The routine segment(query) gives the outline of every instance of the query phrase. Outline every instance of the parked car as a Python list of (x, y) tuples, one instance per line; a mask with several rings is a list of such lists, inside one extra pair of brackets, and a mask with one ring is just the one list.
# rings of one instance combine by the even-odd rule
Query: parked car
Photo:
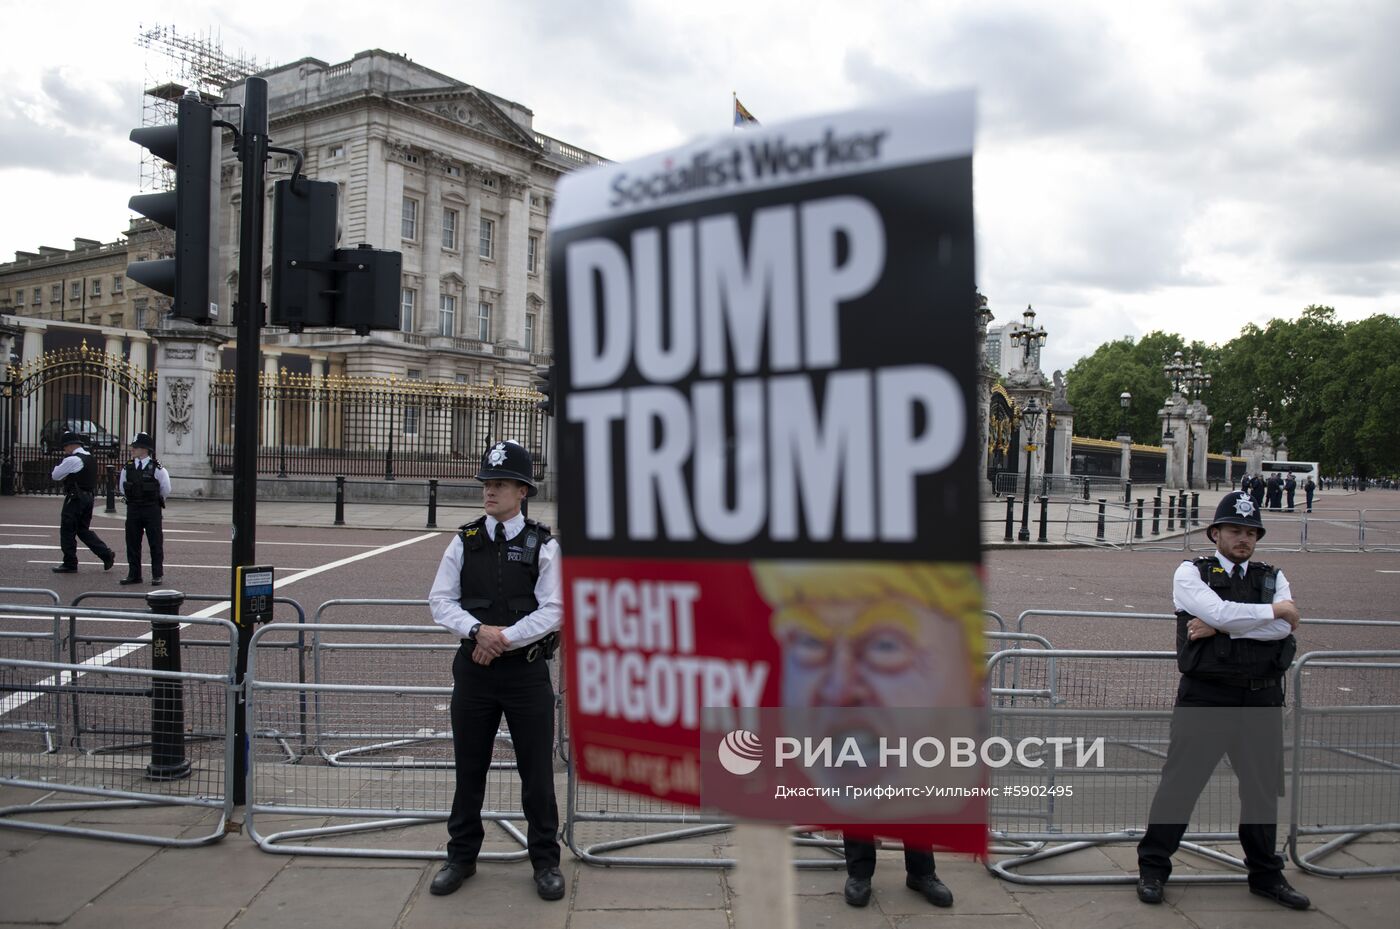
[(61, 453), (62, 449), (61, 440), (64, 433), (70, 431), (83, 436), (88, 450), (95, 453), (116, 454), (119, 448), (119, 442), (116, 436), (89, 420), (65, 419), (52, 419), (45, 424), (40, 435), (42, 448), (46, 454)]

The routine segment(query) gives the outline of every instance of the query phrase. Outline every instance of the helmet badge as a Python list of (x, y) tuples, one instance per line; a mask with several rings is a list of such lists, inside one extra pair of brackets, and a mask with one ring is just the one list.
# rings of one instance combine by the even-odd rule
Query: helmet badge
[(490, 451), (487, 458), (488, 464), (492, 467), (499, 467), (507, 459), (507, 453), (504, 441), (494, 446)]
[(1255, 507), (1253, 501), (1247, 496), (1241, 495), (1236, 500), (1234, 505), (1237, 515), (1247, 518), (1253, 515), (1255, 511)]

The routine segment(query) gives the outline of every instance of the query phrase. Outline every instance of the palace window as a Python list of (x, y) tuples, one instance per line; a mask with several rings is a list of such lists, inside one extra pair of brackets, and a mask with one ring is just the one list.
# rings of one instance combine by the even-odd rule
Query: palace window
[(457, 247), (457, 233), (459, 214), (456, 210), (445, 209), (443, 213), (442, 236), (442, 248), (455, 251)]
[(456, 296), (441, 293), (440, 298), (439, 335), (450, 336), (455, 335)]
[(491, 338), (491, 320), (493, 305), (486, 301), (481, 301), (478, 306), (477, 335), (478, 341), (489, 342)]
[(536, 273), (538, 269), (537, 264), (538, 256), (539, 236), (528, 236), (527, 247), (527, 271), (530, 273)]
[(414, 331), (414, 309), (416, 301), (416, 290), (404, 287), (401, 291), (401, 331), (410, 333)]
[(95, 278), (91, 280), (90, 296), (95, 297), (101, 297), (101, 278)]
[(403, 200), (402, 211), (401, 236), (404, 240), (415, 241), (417, 237), (418, 209), (418, 201), (406, 196)]
[(534, 353), (536, 350), (536, 339), (535, 335), (536, 325), (536, 314), (532, 313), (527, 313), (525, 317), (525, 348), (527, 352)]
[(480, 257), (488, 259), (493, 258), (494, 220), (483, 217), (480, 222), (479, 251)]

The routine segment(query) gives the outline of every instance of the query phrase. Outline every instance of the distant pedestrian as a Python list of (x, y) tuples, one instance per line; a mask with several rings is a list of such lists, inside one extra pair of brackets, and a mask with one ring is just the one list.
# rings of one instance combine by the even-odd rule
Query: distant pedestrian
[(1282, 481), (1278, 473), (1273, 473), (1266, 482), (1267, 504), (1270, 509), (1277, 510), (1281, 508), (1282, 500)]
[(60, 518), (60, 546), (62, 554), (62, 564), (52, 569), (54, 573), (75, 573), (78, 569), (76, 542), (80, 539), (102, 561), (104, 570), (110, 570), (115, 561), (115, 552), (90, 529), (97, 483), (97, 466), (90, 453), (84, 449), (84, 437), (70, 431), (63, 434), (61, 441), (65, 456), (61, 462), (52, 469), (52, 480), (62, 481), (65, 495)]
[(1316, 485), (1312, 477), (1309, 476), (1304, 485), (1304, 489), (1306, 500), (1306, 512), (1311, 513), (1313, 510), (1313, 501)]
[(164, 559), (162, 512), (171, 488), (168, 471), (154, 458), (154, 445), (150, 436), (143, 432), (137, 434), (131, 441), (132, 458), (123, 466), (118, 483), (118, 491), (124, 498), (127, 508), (125, 529), (128, 569), (127, 576), (119, 582), (123, 585), (142, 583), (142, 538), (143, 532), (150, 548), (152, 584), (162, 584)]
[(1249, 495), (1256, 509), (1262, 509), (1264, 505), (1265, 491), (1265, 484), (1261, 474), (1255, 473), (1251, 481)]
[(1294, 475), (1290, 473), (1284, 483), (1284, 488), (1286, 495), (1286, 507), (1288, 512), (1293, 512), (1295, 508), (1295, 494), (1297, 486), (1297, 482)]

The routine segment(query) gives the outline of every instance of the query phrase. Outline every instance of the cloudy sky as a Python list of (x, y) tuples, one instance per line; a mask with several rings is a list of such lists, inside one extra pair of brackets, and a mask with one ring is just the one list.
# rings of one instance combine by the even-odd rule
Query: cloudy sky
[(13, 38), (0, 62), (0, 258), (81, 237), (112, 241), (124, 230), (139, 177), (139, 149), (125, 137), (141, 120), (141, 88), (166, 62), (135, 41), (144, 28), (173, 25), (185, 37), (215, 36), (226, 50), (271, 65), (311, 56), (333, 63), (377, 46), (531, 107), (538, 130), (617, 160), (729, 130), (732, 90), (764, 124), (952, 87), (974, 86), (980, 95), (976, 182), (980, 287), (1000, 321), (1016, 318), (1029, 302), (1049, 332), (1045, 367), (1064, 368), (1105, 340), (1162, 329), (1209, 342), (1226, 342), (1246, 323), (1293, 316), (1308, 303), (1332, 304), (1347, 319), (1400, 310), (1400, 54), (1400, 3), (1390, 0), (1126, 3), (977, 0), (783, 0), (678, 4), (670, 0), (455, 0), (420, 0), (392, 12), (389, 3), (239, 3), (0, 2), (0, 18)]

